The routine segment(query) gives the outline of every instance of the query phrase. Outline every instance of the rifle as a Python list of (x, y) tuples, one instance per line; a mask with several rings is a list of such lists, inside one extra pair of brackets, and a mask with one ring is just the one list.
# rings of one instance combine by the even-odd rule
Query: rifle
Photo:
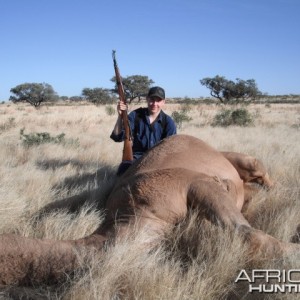
[[(127, 110), (123, 111), (122, 112), (122, 119), (125, 132), (125, 136), (124, 143), (123, 151), (122, 162), (129, 161), (133, 161), (132, 142), (132, 138), (131, 131), (128, 118)], [(122, 80), (116, 60), (115, 52), (117, 51), (113, 50), (112, 53), (113, 60), (116, 79), (116, 82), (120, 101), (126, 104), (126, 98), (123, 85)]]

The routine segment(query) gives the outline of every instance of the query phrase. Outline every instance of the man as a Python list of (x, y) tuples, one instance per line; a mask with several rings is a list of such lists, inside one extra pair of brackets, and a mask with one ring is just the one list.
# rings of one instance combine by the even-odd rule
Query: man
[[(176, 127), (175, 123), (171, 117), (163, 112), (162, 109), (165, 104), (165, 92), (163, 88), (157, 86), (149, 89), (147, 97), (147, 108), (140, 108), (129, 113), (128, 118), (133, 140), (133, 156), (134, 160), (140, 158), (146, 151), (154, 146), (163, 139), (169, 136), (176, 134)], [(110, 137), (116, 142), (122, 142), (124, 139), (124, 129), (121, 115), (123, 110), (127, 110), (127, 106), (123, 102), (119, 101), (117, 106), (118, 118)], [(120, 164), (117, 175), (121, 175), (130, 166), (128, 165)]]

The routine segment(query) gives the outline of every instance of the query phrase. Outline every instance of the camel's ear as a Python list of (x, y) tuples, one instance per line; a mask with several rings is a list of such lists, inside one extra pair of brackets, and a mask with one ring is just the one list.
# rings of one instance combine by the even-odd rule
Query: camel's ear
[(255, 158), (253, 162), (254, 169), (255, 168), (257, 168), (258, 164), (259, 163), (257, 159)]
[(267, 171), (264, 165), (261, 160), (255, 158), (254, 163), (255, 170), (260, 172), (263, 176), (266, 172), (267, 174)]
[(248, 166), (249, 170), (256, 171), (259, 165), (259, 162), (256, 158), (252, 158), (252, 159), (248, 161)]

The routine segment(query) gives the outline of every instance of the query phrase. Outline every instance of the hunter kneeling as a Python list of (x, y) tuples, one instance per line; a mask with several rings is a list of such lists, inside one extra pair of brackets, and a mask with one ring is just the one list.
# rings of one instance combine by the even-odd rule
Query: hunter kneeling
[[(162, 109), (165, 104), (165, 92), (163, 88), (159, 87), (150, 88), (146, 99), (147, 101), (147, 108), (139, 108), (129, 113), (128, 117), (132, 138), (133, 161), (123, 161), (120, 165), (117, 172), (118, 176), (122, 175), (132, 163), (134, 161), (142, 156), (146, 151), (154, 146), (163, 139), (169, 136), (176, 134), (176, 127), (175, 123), (171, 117), (163, 112)], [(123, 101), (119, 101), (117, 106), (118, 118), (110, 137), (116, 142), (120, 142), (124, 141), (125, 135), (122, 117), (122, 111), (127, 111), (127, 106)]]

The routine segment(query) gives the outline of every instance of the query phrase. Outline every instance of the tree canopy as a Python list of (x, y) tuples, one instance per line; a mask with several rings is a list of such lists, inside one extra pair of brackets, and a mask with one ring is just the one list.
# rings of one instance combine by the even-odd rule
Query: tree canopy
[(82, 95), (86, 100), (95, 104), (103, 104), (112, 103), (114, 99), (111, 94), (111, 92), (109, 89), (97, 88), (92, 88), (94, 89), (88, 88), (84, 88), (82, 91)]
[(10, 96), (9, 100), (15, 103), (20, 102), (27, 102), (36, 107), (37, 107), (43, 102), (50, 101), (54, 101), (58, 99), (58, 97), (56, 93), (50, 84), (44, 83), (24, 83), (19, 85), (18, 85), (10, 90), (11, 93), (15, 95), (11, 96)]
[[(150, 86), (155, 82), (147, 76), (137, 75), (131, 75), (133, 76), (129, 76), (122, 78), (122, 81), (126, 98), (130, 100), (129, 101), (130, 103), (133, 99), (138, 98), (140, 102), (140, 97), (147, 95)], [(116, 83), (116, 78), (114, 77), (110, 80), (115, 83), (115, 87), (113, 90), (114, 93), (118, 93), (118, 89)]]
[(254, 79), (244, 80), (237, 78), (235, 82), (231, 80), (227, 80), (225, 77), (217, 75), (217, 76), (211, 78), (207, 77), (200, 80), (200, 83), (210, 89), (210, 95), (218, 99), (223, 103), (228, 103), (234, 100), (238, 102), (238, 101), (248, 99), (254, 99), (261, 94), (258, 88)]

